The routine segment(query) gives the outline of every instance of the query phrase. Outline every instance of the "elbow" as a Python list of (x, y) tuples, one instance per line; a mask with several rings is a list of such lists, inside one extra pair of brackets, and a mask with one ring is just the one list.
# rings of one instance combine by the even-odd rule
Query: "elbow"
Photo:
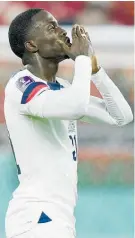
[(122, 117), (118, 120), (117, 121), (117, 126), (121, 127), (126, 125), (133, 121), (133, 114), (130, 108), (129, 109), (126, 113), (127, 114), (122, 115), (124, 116)]
[(133, 113), (131, 112), (125, 117), (125, 121), (124, 119), (123, 122), (122, 126), (126, 125), (133, 121)]
[(88, 106), (88, 102), (79, 102), (74, 106), (73, 111), (74, 117), (77, 119), (79, 119), (83, 117), (85, 117), (83, 116), (87, 114), (86, 113)]
[(127, 124), (133, 121), (133, 114), (131, 110), (131, 108), (128, 114), (128, 115), (127, 123), (125, 124)]

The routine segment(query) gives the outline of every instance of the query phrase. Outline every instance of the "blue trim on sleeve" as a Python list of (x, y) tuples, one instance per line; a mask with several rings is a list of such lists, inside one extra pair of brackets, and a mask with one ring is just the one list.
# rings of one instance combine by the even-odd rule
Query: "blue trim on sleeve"
[[(27, 101), (27, 99), (32, 91), (33, 91), (34, 88), (40, 85), (47, 85), (42, 82), (34, 82), (32, 83), (28, 86), (24, 92), (22, 97), (21, 104), (25, 104)], [(61, 88), (65, 88), (57, 82), (55, 83), (47, 83), (47, 84), (50, 88), (52, 90), (60, 90)]]
[(21, 104), (25, 104), (27, 102), (27, 98), (28, 98), (30, 93), (32, 92), (34, 88), (40, 85), (46, 85), (42, 82), (34, 82), (32, 83), (28, 86), (24, 92), (22, 97)]

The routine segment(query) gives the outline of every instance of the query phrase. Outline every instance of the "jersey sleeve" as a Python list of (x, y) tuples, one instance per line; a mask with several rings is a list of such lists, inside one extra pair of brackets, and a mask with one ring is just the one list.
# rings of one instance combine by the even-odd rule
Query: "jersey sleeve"
[(96, 97), (90, 96), (89, 104), (86, 111), (85, 116), (81, 118), (81, 121), (88, 123), (93, 123), (91, 124), (100, 123), (106, 123), (111, 125), (115, 125), (117, 124), (115, 119), (110, 115), (106, 108), (106, 106), (104, 100)]
[(75, 73), (72, 85), (67, 88), (61, 88), (63, 89), (52, 91), (47, 85), (43, 83), (36, 83), (34, 82), (30, 84), (24, 92), (21, 100), (20, 107), (20, 113), (24, 115), (29, 115), (37, 117), (46, 118), (53, 118), (69, 120), (70, 119), (78, 119), (85, 114), (85, 110), (89, 102), (90, 89), (89, 88), (89, 83), (91, 76), (92, 67), (91, 66), (89, 57), (85, 56), (78, 56), (75, 61)]
[(100, 99), (95, 97), (90, 96), (89, 104), (87, 108), (85, 116), (82, 121), (91, 122), (96, 122), (98, 121), (106, 123), (113, 125), (122, 126), (126, 124), (127, 124), (133, 120), (133, 115), (131, 109), (129, 105), (120, 91), (110, 78), (108, 76), (102, 68), (101, 68), (98, 73), (92, 76), (92, 80), (98, 89), (101, 94), (103, 98), (104, 99)]

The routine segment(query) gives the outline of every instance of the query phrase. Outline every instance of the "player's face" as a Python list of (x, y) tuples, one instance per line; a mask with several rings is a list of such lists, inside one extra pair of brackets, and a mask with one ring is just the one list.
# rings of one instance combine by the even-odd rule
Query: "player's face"
[(70, 44), (70, 40), (67, 36), (67, 35), (66, 31), (59, 26), (56, 20), (50, 13), (45, 11), (41, 11), (40, 13), (36, 14), (33, 18), (34, 24), (34, 28), (31, 32), (30, 36), (34, 39), (33, 41), (37, 48), (37, 51), (42, 58), (54, 58), (59, 59), (59, 62), (63, 60), (68, 57), (62, 52), (62, 48), (61, 47), (57, 41), (59, 39), (63, 41), (69, 46), (72, 44)]

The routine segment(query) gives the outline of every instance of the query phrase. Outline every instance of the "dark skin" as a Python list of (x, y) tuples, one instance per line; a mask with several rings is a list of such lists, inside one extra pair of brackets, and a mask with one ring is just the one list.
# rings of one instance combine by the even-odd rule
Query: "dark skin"
[[(25, 44), (25, 52), (22, 60), (25, 66), (27, 63), (27, 69), (32, 73), (38, 77), (42, 79), (47, 81), (54, 82), (58, 68), (58, 64), (62, 61), (66, 59), (70, 58), (74, 60), (79, 55), (84, 55), (94, 57), (91, 47), (91, 43), (88, 35), (85, 31), (84, 28), (78, 25), (75, 25), (72, 30), (72, 43), (71, 45), (70, 40), (67, 36), (66, 31), (59, 26), (55, 18), (49, 13), (43, 10), (41, 11), (32, 18), (32, 26), (29, 31)], [(98, 67), (96, 67), (97, 62), (93, 65), (93, 69), (98, 71)]]

